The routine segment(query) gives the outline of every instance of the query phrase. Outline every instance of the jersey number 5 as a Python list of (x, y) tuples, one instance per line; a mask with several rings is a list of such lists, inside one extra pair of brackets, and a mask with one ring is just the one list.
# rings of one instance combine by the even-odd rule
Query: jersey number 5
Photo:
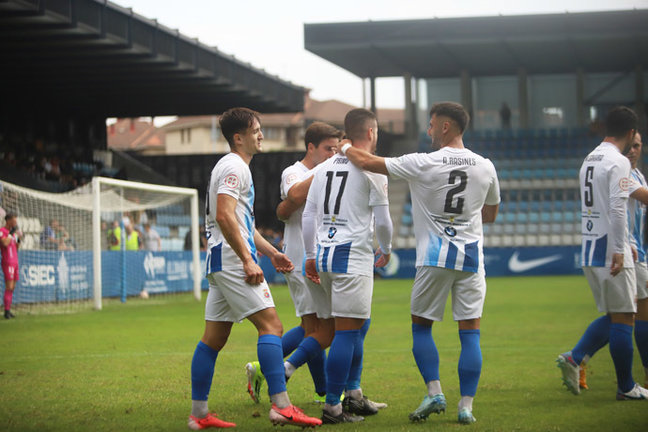
[(335, 177), (341, 177), (342, 179), (340, 183), (337, 195), (335, 201), (333, 214), (339, 214), (341, 200), (346, 184), (348, 175), (348, 171), (342, 171), (338, 172), (326, 171), (327, 180), (325, 193), (324, 208), (324, 214), (330, 214), (329, 207), (329, 198), (330, 200), (333, 178), (335, 173)]
[(585, 186), (584, 191), (584, 203), (586, 207), (593, 207), (594, 203), (593, 202), (593, 185), (592, 183), (594, 166), (587, 166), (585, 176), (585, 182), (584, 180)]
[(451, 185), (455, 184), (458, 177), (459, 181), (459, 184), (453, 188), (449, 190), (447, 194), (446, 194), (444, 210), (445, 213), (461, 214), (463, 212), (464, 198), (458, 196), (456, 200), (456, 205), (452, 204), (455, 199), (455, 195), (465, 190), (467, 186), (467, 174), (465, 171), (457, 170), (450, 171), (448, 183)]

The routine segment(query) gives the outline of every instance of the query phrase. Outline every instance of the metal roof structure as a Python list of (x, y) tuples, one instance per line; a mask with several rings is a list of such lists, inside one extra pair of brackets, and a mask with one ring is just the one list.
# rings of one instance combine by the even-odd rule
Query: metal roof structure
[(0, 86), (5, 104), (18, 107), (45, 107), (64, 112), (79, 112), (107, 117), (132, 117), (146, 115), (191, 115), (219, 113), (232, 106), (245, 106), (263, 112), (297, 112), (303, 109), (304, 88), (291, 84), (180, 33), (136, 14), (131, 10), (103, 0), (0, 0)]
[(458, 77), (463, 70), (473, 76), (515, 75), (522, 68), (529, 74), (573, 73), (579, 69), (589, 72), (610, 72), (631, 71), (637, 67), (648, 68), (648, 10), (628, 10), (621, 11), (457, 18), (370, 22), (304, 24), (305, 48), (362, 78), (400, 76), (407, 74), (421, 78)]

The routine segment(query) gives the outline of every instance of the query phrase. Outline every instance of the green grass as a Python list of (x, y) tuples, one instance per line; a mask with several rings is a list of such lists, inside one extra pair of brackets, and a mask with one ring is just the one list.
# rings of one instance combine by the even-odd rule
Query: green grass
[[(648, 431), (648, 402), (615, 402), (615, 376), (609, 353), (605, 348), (591, 362), (590, 389), (577, 398), (561, 387), (560, 373), (553, 363), (557, 354), (573, 346), (588, 323), (598, 315), (584, 277), (546, 277), (538, 278), (490, 278), (482, 328), (483, 371), (473, 411), (478, 423), (460, 427), (456, 422), (459, 389), (456, 369), (460, 346), (456, 327), (447, 308), (446, 321), (434, 325), (434, 337), (441, 356), (441, 380), (448, 402), (448, 412), (419, 424), (410, 424), (406, 415), (416, 407), (426, 390), (412, 357), (409, 312), (410, 281), (378, 281), (375, 285), (372, 326), (365, 344), (363, 389), (371, 398), (389, 403), (389, 407), (358, 425), (333, 426), (327, 429), (378, 431), (456, 431), (468, 429), (475, 431)], [(88, 311), (64, 315), (21, 315), (16, 319), (0, 323), (0, 431), (143, 431), (184, 431), (190, 407), (190, 360), (203, 328), (203, 305), (186, 296), (167, 299), (135, 300), (124, 305), (109, 303), (102, 312)], [(239, 430), (260, 432), (274, 430), (266, 418), (270, 405), (266, 397), (259, 406), (252, 403), (245, 391), (244, 364), (256, 356), (256, 333), (250, 322), (235, 325), (228, 344), (219, 356), (209, 404), (224, 419), (236, 422)], [(319, 408), (311, 402), (312, 384), (306, 367), (295, 374), (288, 385), (292, 400), (310, 414), (320, 416)], [(272, 292), (286, 330), (297, 324), (286, 286), (275, 286)], [(634, 377), (643, 382), (643, 369), (635, 349)]]

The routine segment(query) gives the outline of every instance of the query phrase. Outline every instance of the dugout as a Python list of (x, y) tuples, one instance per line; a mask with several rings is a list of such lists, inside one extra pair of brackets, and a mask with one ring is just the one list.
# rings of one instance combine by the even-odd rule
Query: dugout
[(55, 180), (30, 175), (39, 162), (34, 155), (54, 155), (62, 161), (70, 162), (69, 170), (82, 169), (88, 177), (95, 174), (119, 174), (99, 171), (107, 167), (92, 166), (98, 150), (107, 150), (105, 121), (106, 117), (124, 117), (214, 114), (234, 106), (246, 106), (261, 112), (297, 112), (303, 109), (304, 89), (282, 80), (201, 42), (115, 4), (104, 0), (2, 0), (0, 4), (0, 88), (0, 171), (2, 178), (35, 188), (54, 191), (62, 189)]
[(416, 137), (418, 121), (424, 131), (428, 115), (417, 117), (417, 97), (419, 80), (425, 80), (428, 101), (453, 100), (460, 102), (473, 114), (473, 128), (494, 129), (499, 127), (499, 110), (503, 101), (507, 101), (513, 113), (512, 127), (523, 129), (536, 129), (585, 127), (613, 105), (621, 103), (633, 107), (640, 115), (644, 129), (646, 125), (646, 103), (648, 99), (648, 10), (640, 10), (507, 16), (340, 23), (304, 24), (304, 36), (306, 49), (369, 82), (371, 107), (375, 110), (375, 81), (383, 77), (404, 77), (407, 129), (410, 137)]

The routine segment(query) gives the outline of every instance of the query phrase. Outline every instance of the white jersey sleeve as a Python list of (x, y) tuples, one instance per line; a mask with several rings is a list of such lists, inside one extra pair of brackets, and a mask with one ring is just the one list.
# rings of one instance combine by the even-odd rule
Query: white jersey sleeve
[[(291, 214), (285, 224), (284, 233), (284, 252), (293, 263), (295, 267), (294, 271), (301, 272), (303, 266), (304, 256), (304, 245), (302, 235), (302, 216), (304, 207), (303, 205)], [(282, 174), (281, 191), (281, 198), (285, 200), (290, 189), (295, 185), (309, 177), (312, 170), (309, 171), (307, 167), (299, 161), (284, 170)]]

